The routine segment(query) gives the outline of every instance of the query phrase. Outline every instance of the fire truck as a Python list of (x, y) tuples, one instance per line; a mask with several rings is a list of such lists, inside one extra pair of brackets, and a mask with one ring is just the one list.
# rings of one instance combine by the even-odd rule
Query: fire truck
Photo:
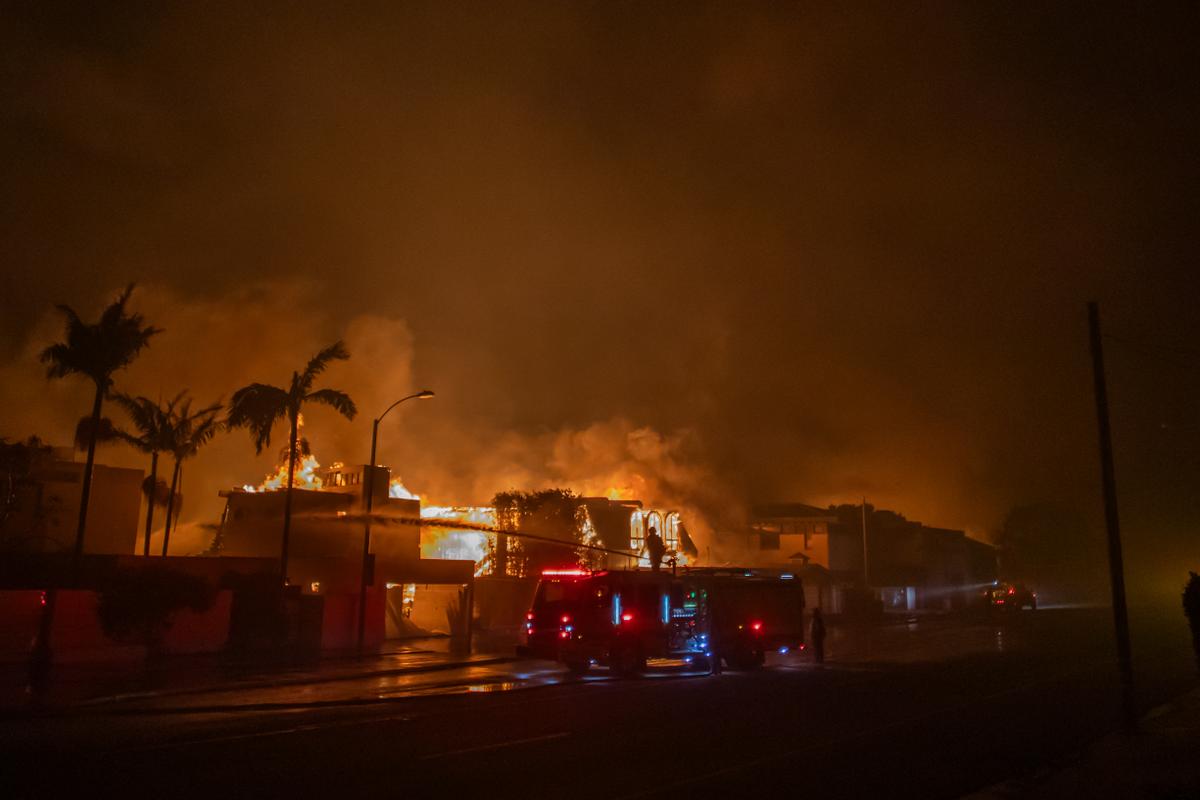
[(804, 598), (802, 581), (788, 573), (771, 573), (749, 569), (683, 569), (675, 572), (639, 570), (589, 572), (580, 568), (545, 570), (525, 622), (526, 645), (519, 650), (525, 655), (562, 661), (572, 673), (583, 674), (593, 665), (606, 666), (616, 674), (627, 676), (642, 672), (650, 659), (668, 659), (699, 669), (719, 670), (723, 664), (736, 669), (753, 669), (763, 664), (767, 651), (803, 648)]

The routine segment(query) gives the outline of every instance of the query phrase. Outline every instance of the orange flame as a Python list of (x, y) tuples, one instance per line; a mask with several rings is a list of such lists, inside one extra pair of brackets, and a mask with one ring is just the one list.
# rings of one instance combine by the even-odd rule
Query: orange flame
[[(292, 484), (294, 488), (318, 490), (323, 488), (323, 482), (318, 473), (320, 465), (316, 458), (311, 454), (299, 458), (296, 464)], [(277, 491), (286, 488), (288, 472), (288, 462), (285, 457), (276, 467), (274, 472), (266, 476), (261, 484), (256, 487), (249, 485), (243, 485), (243, 490), (251, 493), (258, 492)], [(297, 421), (297, 436), (298, 440), (303, 426), (303, 418), (301, 414)]]
[[(489, 539), (495, 534), (469, 529), (457, 529), (451, 526), (422, 526), (420, 548), (422, 558), (471, 560), (475, 562), (475, 574), (480, 576), (486, 568), (489, 551)], [(426, 506), (421, 509), (421, 519), (434, 519), (442, 521), (460, 521), (468, 524), (494, 527), (496, 523), (495, 509), (490, 507), (448, 506)]]

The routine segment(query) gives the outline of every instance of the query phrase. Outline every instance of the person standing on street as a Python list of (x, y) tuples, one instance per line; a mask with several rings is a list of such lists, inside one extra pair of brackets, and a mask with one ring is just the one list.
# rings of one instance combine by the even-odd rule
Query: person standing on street
[(1182, 596), (1183, 609), (1188, 621), (1192, 636), (1198, 671), (1200, 671), (1200, 576), (1192, 570)]
[(651, 568), (654, 572), (658, 572), (666, 549), (662, 539), (654, 526), (650, 526), (645, 541), (645, 546), (650, 562)]
[(826, 634), (826, 630), (820, 606), (814, 608), (811, 626), (811, 638), (814, 658), (814, 662), (819, 665), (824, 664), (824, 643)]

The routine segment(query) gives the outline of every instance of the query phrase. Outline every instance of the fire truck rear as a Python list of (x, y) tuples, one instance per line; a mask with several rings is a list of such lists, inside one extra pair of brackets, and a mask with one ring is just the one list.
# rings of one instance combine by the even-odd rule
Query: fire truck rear
[(545, 570), (526, 620), (527, 645), (521, 650), (532, 656), (559, 660), (575, 673), (583, 674), (593, 665), (605, 665), (618, 674), (628, 675), (642, 671), (650, 659), (667, 659), (699, 669), (718, 668), (723, 662), (734, 668), (753, 668), (762, 664), (768, 649), (786, 650), (803, 645), (803, 591), (800, 581), (787, 574), (766, 575), (749, 570), (684, 570), (677, 573), (641, 570), (589, 572), (581, 569)]

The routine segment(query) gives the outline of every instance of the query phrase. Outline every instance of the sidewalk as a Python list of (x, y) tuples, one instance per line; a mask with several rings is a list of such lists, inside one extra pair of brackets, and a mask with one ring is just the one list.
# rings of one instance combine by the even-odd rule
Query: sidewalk
[(25, 689), (25, 665), (7, 664), (0, 673), (0, 715), (77, 710), (137, 699), (169, 697), (229, 690), (244, 690), (348, 681), (377, 676), (413, 674), (511, 662), (514, 656), (494, 653), (456, 654), (449, 651), (448, 640), (430, 639), (387, 644), (381, 651), (360, 657), (352, 653), (325, 653), (300, 661), (267, 661), (214, 656), (177, 657), (143, 664), (67, 664), (56, 666), (50, 690), (35, 704)]
[(1141, 721), (1138, 733), (1130, 736), (1112, 734), (1095, 743), (1080, 754), (1077, 761), (1058, 768), (998, 784), (968, 796), (962, 800), (1008, 800), (1019, 797), (1046, 800), (1053, 798), (1082, 798), (1134, 800), (1200, 800), (1200, 687), (1147, 714)]

